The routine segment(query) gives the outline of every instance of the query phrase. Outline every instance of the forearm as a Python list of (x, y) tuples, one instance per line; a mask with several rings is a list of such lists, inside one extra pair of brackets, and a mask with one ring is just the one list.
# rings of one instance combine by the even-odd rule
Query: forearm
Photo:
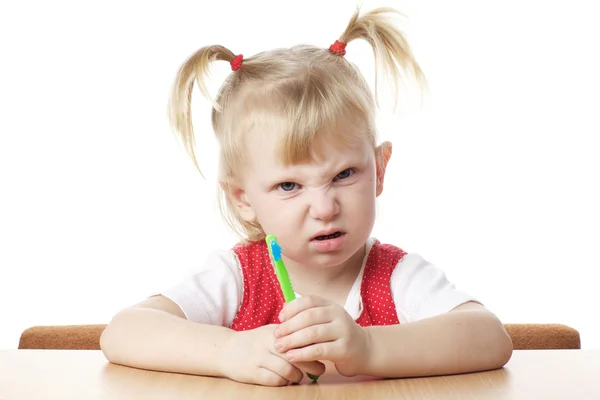
[(502, 324), (492, 313), (481, 311), (456, 311), (413, 323), (391, 326), (377, 326), (365, 328), (370, 336), (371, 350), (364, 370), (361, 374), (385, 377), (399, 377), (444, 375), (486, 370), (499, 368), (508, 362), (512, 353), (512, 343)]
[(220, 359), (220, 351), (228, 339), (236, 332), (224, 327), (198, 324), (163, 311), (147, 308), (130, 308), (122, 311), (108, 324), (101, 337), (100, 344), (106, 358), (112, 363), (152, 370), (211, 376), (224, 376), (217, 361)]

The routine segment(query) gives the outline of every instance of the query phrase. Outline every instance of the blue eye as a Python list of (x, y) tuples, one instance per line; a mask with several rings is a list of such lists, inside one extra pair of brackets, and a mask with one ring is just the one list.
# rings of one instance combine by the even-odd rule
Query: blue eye
[(345, 179), (351, 176), (354, 171), (352, 168), (349, 168), (344, 170), (337, 175), (334, 180), (338, 180)]
[(280, 184), (279, 185), (279, 186), (282, 190), (287, 192), (290, 191), (294, 190), (296, 186), (296, 183), (292, 182), (284, 182)]

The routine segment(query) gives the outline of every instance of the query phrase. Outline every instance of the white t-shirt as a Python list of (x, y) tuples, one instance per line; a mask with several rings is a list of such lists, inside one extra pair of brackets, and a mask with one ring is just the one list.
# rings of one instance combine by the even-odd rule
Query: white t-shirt
[[(243, 296), (243, 276), (239, 262), (233, 250), (218, 250), (211, 253), (206, 261), (199, 269), (176, 285), (161, 293), (179, 306), (188, 320), (200, 323), (230, 327), (240, 309)], [(439, 268), (428, 262), (417, 254), (408, 253), (399, 262), (392, 273), (390, 281), (392, 294), (400, 323), (409, 323), (445, 313), (468, 301), (478, 301), (469, 295), (459, 290), (446, 277), (445, 273)], [(360, 272), (349, 293), (344, 306), (345, 310), (355, 319), (359, 316), (362, 309), (360, 288), (368, 254), (376, 239), (372, 238), (367, 242), (367, 247)]]

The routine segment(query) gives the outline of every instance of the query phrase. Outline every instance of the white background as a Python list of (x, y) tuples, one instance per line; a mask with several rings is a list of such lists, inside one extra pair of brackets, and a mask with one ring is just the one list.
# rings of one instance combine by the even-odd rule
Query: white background
[[(222, 1), (123, 1), (83, 2), (54, 0), (0, 3), (0, 348), (16, 348), (21, 330), (34, 325), (106, 323), (116, 311), (171, 285), (202, 262), (212, 248), (231, 246), (235, 239), (222, 224), (215, 206), (216, 147), (208, 120), (210, 105), (196, 93), (194, 108), (199, 155), (206, 180), (195, 169), (168, 127), (166, 103), (176, 70), (186, 57), (202, 45), (221, 44), (247, 56), (271, 48), (306, 43), (327, 47), (341, 34), (354, 9), (354, 1)], [(419, 108), (419, 100), (403, 95), (401, 112), (393, 117), (389, 105), (380, 110), (380, 138), (394, 141), (394, 150), (374, 236), (420, 254), (445, 270), (452, 281), (481, 300), (505, 322), (564, 323), (581, 331), (583, 348), (600, 348), (598, 270), (600, 266), (599, 121), (600, 79), (598, 6), (592, 1), (419, 1), (392, 2), (409, 17), (404, 27), (430, 83), (430, 94)], [(373, 57), (365, 42), (352, 42), (347, 55), (373, 83)], [(211, 87), (213, 94), (230, 69), (224, 62), (215, 65)], [(365, 1), (364, 10), (391, 2)]]

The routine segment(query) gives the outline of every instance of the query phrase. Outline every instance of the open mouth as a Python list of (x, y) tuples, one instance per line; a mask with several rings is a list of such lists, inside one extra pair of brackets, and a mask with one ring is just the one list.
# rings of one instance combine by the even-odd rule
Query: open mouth
[(334, 239), (340, 237), (342, 234), (343, 233), (338, 231), (331, 234), (327, 235), (316, 236), (313, 240), (317, 240), (321, 241), (325, 240)]

